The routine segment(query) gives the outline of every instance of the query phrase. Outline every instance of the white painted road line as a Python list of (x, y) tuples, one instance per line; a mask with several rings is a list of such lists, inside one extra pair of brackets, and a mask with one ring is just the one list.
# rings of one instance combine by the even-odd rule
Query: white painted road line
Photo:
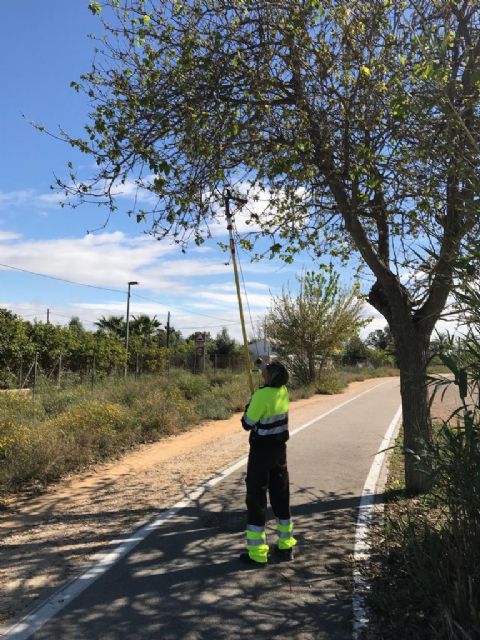
[[(161, 513), (152, 521), (141, 527), (128, 537), (121, 540), (115, 540), (110, 543), (113, 549), (100, 552), (91, 557), (91, 566), (79, 576), (74, 578), (54, 593), (51, 597), (41, 602), (29, 613), (9, 627), (0, 627), (0, 639), (5, 640), (27, 640), (48, 621), (68, 605), (114, 565), (131, 551), (149, 535), (160, 528), (164, 523), (200, 497), (205, 491), (214, 486), (246, 464), (248, 457), (243, 457), (194, 490), (188, 497), (177, 503), (170, 509)], [(302, 425), (290, 432), (291, 437), (295, 435), (362, 396), (390, 382), (389, 380), (376, 385), (337, 405), (328, 411)]]
[(390, 382), (390, 380), (383, 382), (378, 384), (368, 389), (336, 406), (328, 411), (313, 419), (305, 423), (296, 429), (290, 432), (290, 436), (295, 435), (313, 424), (329, 415), (335, 411), (345, 406), (364, 395)]
[(391, 446), (401, 419), (402, 411), (401, 405), (394, 416), (375, 456), (362, 492), (356, 527), (354, 554), (354, 572), (353, 576), (354, 590), (352, 601), (353, 615), (353, 640), (359, 640), (363, 631), (367, 627), (369, 622), (364, 601), (364, 595), (367, 585), (359, 568), (359, 564), (368, 562), (370, 555), (370, 546), (368, 538), (369, 530), (375, 514), (375, 497), (380, 475), (387, 451)]

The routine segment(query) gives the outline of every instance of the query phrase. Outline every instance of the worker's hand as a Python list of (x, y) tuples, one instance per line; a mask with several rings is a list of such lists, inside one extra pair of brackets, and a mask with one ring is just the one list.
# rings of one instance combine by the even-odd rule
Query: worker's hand
[(247, 431), (250, 431), (253, 427), (248, 424), (245, 420), (244, 417), (242, 417), (241, 422), (243, 429)]

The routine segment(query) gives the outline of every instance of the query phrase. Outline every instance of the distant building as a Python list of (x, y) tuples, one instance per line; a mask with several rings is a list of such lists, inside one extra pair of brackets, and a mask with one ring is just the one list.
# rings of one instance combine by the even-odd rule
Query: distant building
[(266, 360), (269, 360), (273, 358), (276, 358), (278, 354), (274, 351), (274, 347), (268, 339), (260, 339), (252, 341), (248, 345), (248, 349), (253, 358), (255, 359), (259, 357)]

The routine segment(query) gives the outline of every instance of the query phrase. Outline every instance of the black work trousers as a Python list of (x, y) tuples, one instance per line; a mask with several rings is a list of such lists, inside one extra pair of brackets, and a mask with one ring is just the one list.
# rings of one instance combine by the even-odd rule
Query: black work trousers
[(246, 498), (247, 510), (247, 520), (248, 524), (264, 527), (265, 523), (267, 504), (267, 493), (268, 491), (271, 506), (275, 516), (280, 519), (290, 519), (290, 505), (289, 476), (287, 466), (286, 445), (282, 444), (271, 448), (259, 448), (251, 447), (248, 460), (246, 482), (247, 494)]

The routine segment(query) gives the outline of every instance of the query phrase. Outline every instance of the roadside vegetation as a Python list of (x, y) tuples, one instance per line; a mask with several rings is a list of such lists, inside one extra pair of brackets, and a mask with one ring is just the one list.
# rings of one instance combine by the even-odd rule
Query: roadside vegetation
[(84, 382), (94, 384), (108, 376), (117, 377), (123, 375), (125, 368), (133, 375), (161, 373), (169, 366), (201, 371), (206, 365), (221, 369), (242, 369), (242, 359), (240, 347), (224, 327), (215, 337), (203, 331), (205, 357), (198, 357), (195, 332), (187, 337), (170, 325), (163, 326), (155, 316), (141, 315), (132, 315), (129, 324), (129, 352), (125, 348), (126, 322), (124, 316), (101, 317), (95, 324), (95, 329), (87, 330), (78, 318), (72, 317), (66, 326), (46, 322), (26, 320), (6, 309), (0, 309), (0, 389), (31, 387), (37, 378), (46, 378), (60, 386)]
[(181, 370), (172, 370), (169, 376), (147, 375), (139, 379), (105, 379), (92, 390), (90, 386), (78, 384), (59, 389), (47, 380), (40, 381), (35, 400), (28, 394), (5, 392), (0, 395), (0, 494), (14, 491), (29, 485), (40, 486), (93, 463), (117, 456), (139, 443), (152, 442), (166, 436), (178, 433), (204, 419), (226, 418), (232, 413), (243, 408), (248, 392), (243, 376), (226, 372), (207, 375), (197, 375)]
[[(167, 332), (155, 318), (133, 316), (130, 345), (138, 357), (133, 372), (124, 346), (125, 322), (121, 316), (99, 319), (96, 331), (87, 331), (75, 317), (66, 327), (38, 322), (30, 323), (4, 309), (0, 311), (0, 325), (8, 339), (0, 344), (0, 380), (6, 386), (19, 385), (17, 389), (4, 389), (0, 394), (0, 496), (29, 487), (39, 487), (94, 463), (114, 457), (141, 443), (152, 442), (191, 427), (203, 420), (225, 419), (244, 408), (249, 396), (240, 345), (223, 328), (214, 339), (207, 333), (202, 333), (202, 347), (198, 346), (195, 333), (187, 339), (170, 327)], [(345, 291), (338, 289), (338, 275), (330, 272), (328, 277), (307, 272), (300, 280), (300, 292), (296, 298), (284, 291), (283, 298), (274, 301), (270, 314), (262, 325), (263, 331), (270, 326), (270, 343), (278, 356), (284, 360), (291, 374), (289, 388), (292, 399), (342, 392), (350, 382), (375, 376), (396, 375), (395, 352), (379, 343), (377, 331), (368, 345), (359, 338), (358, 331), (365, 323), (360, 317), (361, 306), (357, 290)], [(25, 376), (25, 363), (34, 355), (34, 367), (30, 366)], [(261, 375), (257, 373), (256, 384), (261, 384)], [(21, 388), (27, 380), (31, 388)], [(323, 335), (323, 340), (315, 339), (315, 335)]]
[[(194, 374), (186, 370), (172, 369), (169, 374), (143, 376), (139, 379), (107, 378), (92, 389), (89, 384), (68, 385), (58, 389), (54, 383), (44, 379), (39, 383), (35, 401), (30, 393), (6, 392), (0, 393), (0, 497), (25, 488), (40, 489), (48, 483), (100, 461), (117, 457), (138, 444), (152, 442), (187, 429), (203, 420), (226, 419), (234, 413), (243, 410), (249, 395), (245, 374), (210, 370), (203, 374)], [(290, 385), (291, 399), (307, 398), (316, 393), (339, 393), (349, 382), (374, 376), (397, 375), (396, 369), (366, 367), (362, 370), (342, 369), (328, 372), (315, 383), (307, 386)]]
[(425, 640), (472, 640), (480, 638), (480, 325), (480, 296), (472, 283), (457, 294), (460, 305), (467, 304), (464, 309), (468, 330), (462, 339), (447, 337), (441, 347), (440, 357), (452, 376), (430, 380), (431, 396), (442, 394), (452, 384), (457, 388), (458, 405), (446, 419), (434, 423), (432, 443), (425, 446), (424, 455), (417, 460), (418, 467), (427, 474), (429, 490), (420, 496), (409, 496), (402, 481), (404, 460), (402, 436), (398, 441), (391, 463), (384, 518), (372, 534), (373, 560), (367, 571), (371, 587), (367, 596), (373, 622), (368, 637)]
[(434, 430), (434, 443), (428, 452), (434, 471), (432, 488), (422, 496), (410, 497), (404, 491), (402, 455), (398, 454), (389, 483), (383, 524), (375, 529), (372, 537), (373, 547), (373, 561), (367, 570), (371, 588), (366, 599), (372, 613), (372, 626), (367, 637), (381, 639), (385, 638), (427, 640), (473, 640), (480, 637), (480, 456), (478, 423), (474, 426), (459, 425), (455, 427), (436, 423)]

